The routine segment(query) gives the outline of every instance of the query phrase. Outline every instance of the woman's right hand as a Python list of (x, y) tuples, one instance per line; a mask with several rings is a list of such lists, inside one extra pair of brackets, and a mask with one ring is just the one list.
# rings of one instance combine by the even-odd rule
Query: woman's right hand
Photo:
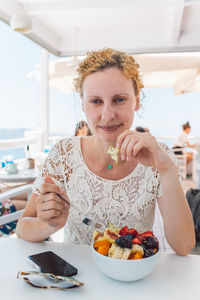
[(41, 193), (37, 200), (36, 210), (37, 212), (37, 216), (41, 221), (45, 222), (49, 225), (56, 228), (57, 230), (62, 228), (65, 224), (67, 220), (69, 212), (69, 208), (70, 206), (60, 197), (58, 196), (60, 195), (64, 196), (66, 199), (66, 196), (63, 190), (57, 185), (54, 182), (49, 176), (47, 176), (44, 181), (43, 185), (42, 186)]

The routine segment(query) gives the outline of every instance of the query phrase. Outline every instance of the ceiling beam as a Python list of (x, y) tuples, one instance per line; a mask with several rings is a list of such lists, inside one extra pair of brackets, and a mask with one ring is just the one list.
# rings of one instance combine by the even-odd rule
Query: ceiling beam
[(61, 1), (63, 0), (60, 0), (56, 1), (47, 1), (38, 3), (38, 2), (31, 1), (30, 0), (28, 5), (27, 6), (25, 1), (21, 1), (25, 4), (29, 13), (29, 14), (34, 15), (34, 14), (61, 13), (66, 10), (76, 10), (97, 9), (104, 8), (102, 9), (109, 8), (132, 7), (140, 7), (144, 6), (146, 7), (151, 6), (149, 7), (156, 6), (170, 6), (168, 5), (175, 3), (173, 2), (177, 0), (150, 0), (152, 1), (146, 0), (134, 0), (136, 1), (130, 0), (123, 1), (121, 0), (100, 0), (102, 1), (96, 0), (69, 0)]
[[(32, 22), (34, 30), (29, 34), (27, 35), (28, 37), (29, 38), (38, 44), (42, 47), (46, 49), (51, 53), (52, 53), (57, 56), (59, 55), (59, 53), (57, 49), (56, 51), (56, 46), (60, 43), (59, 39), (53, 32), (48, 29), (38, 20), (36, 20), (33, 16), (32, 18)], [(56, 45), (55, 48), (54, 45), (55, 45)]]
[(172, 30), (172, 39), (177, 40), (180, 38), (181, 34), (181, 28), (183, 16), (185, 5), (185, 0), (176, 0), (174, 12), (174, 20)]
[[(60, 44), (59, 43), (59, 39), (39, 21), (33, 17), (31, 17), (33, 26), (34, 30), (34, 31), (29, 34), (24, 35), (29, 38), (33, 41), (36, 42), (42, 47), (46, 48), (50, 52), (58, 56), (59, 52), (55, 49), (54, 45)], [(1, 7), (0, 14), (0, 19), (7, 24), (10, 25), (10, 20), (12, 13), (17, 13), (15, 12), (23, 11), (23, 5), (18, 4), (16, 1), (4, 1), (0, 0), (0, 9)]]

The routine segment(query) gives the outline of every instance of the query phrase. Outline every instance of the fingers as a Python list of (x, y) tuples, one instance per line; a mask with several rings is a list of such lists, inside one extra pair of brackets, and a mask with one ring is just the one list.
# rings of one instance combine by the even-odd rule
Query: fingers
[(44, 180), (45, 183), (50, 183), (55, 184), (53, 180), (50, 176), (46, 176)]
[(69, 205), (65, 202), (57, 195), (53, 193), (48, 193), (50, 194), (42, 195), (38, 198), (38, 202), (36, 207), (37, 213), (37, 215), (40, 220), (48, 222), (49, 220), (53, 218), (58, 217), (64, 214), (68, 214), (69, 209)]
[(39, 210), (43, 211), (52, 210), (56, 210), (61, 213), (63, 212), (63, 210), (67, 207), (67, 203), (65, 206), (65, 202), (63, 206), (63, 204), (53, 200), (49, 200), (51, 201), (47, 201), (42, 203), (38, 203), (38, 206)]
[(126, 160), (128, 161), (132, 159), (133, 157), (133, 149), (134, 145), (137, 141), (138, 140), (131, 135), (127, 135), (122, 144), (120, 149), (121, 157), (122, 160)]
[(37, 215), (38, 218), (42, 221), (43, 221), (47, 222), (53, 218), (59, 217), (61, 214), (61, 212), (57, 210), (48, 210), (44, 211), (42, 210), (38, 210)]
[(41, 190), (41, 194), (43, 195), (47, 193), (51, 193), (62, 194), (63, 192), (59, 186), (55, 184), (47, 183), (43, 183), (42, 186)]
[(44, 203), (52, 201), (57, 203), (61, 205), (64, 209), (66, 205), (66, 203), (61, 197), (60, 198), (58, 194), (52, 193), (47, 193), (43, 195), (41, 195), (38, 199), (38, 203), (42, 205)]
[(124, 140), (128, 134), (132, 134), (134, 132), (130, 130), (126, 130), (124, 131), (118, 136), (117, 141), (117, 146), (121, 151), (121, 147)]
[(134, 146), (132, 152), (133, 158), (136, 158), (140, 151), (145, 148), (145, 144), (144, 140), (141, 140), (137, 141), (137, 142)]
[(149, 132), (145, 133), (139, 133), (135, 131), (127, 130), (118, 136), (117, 141), (117, 146), (119, 146), (121, 155), (121, 160), (124, 160), (129, 161), (136, 158), (139, 152), (144, 148), (152, 148), (152, 146), (155, 142), (155, 140), (151, 135)]
[(66, 214), (69, 210), (69, 204), (66, 203), (59, 195), (65, 196), (66, 197), (64, 189), (59, 187), (53, 180), (51, 177), (47, 176), (46, 178), (45, 176), (44, 182), (42, 185), (41, 192), (40, 196), (38, 198), (36, 210), (37, 210), (37, 215), (41, 220), (46, 221), (50, 220), (52, 218), (58, 217), (62, 215), (62, 214)]
[(53, 180), (52, 180), (49, 176), (45, 177), (43, 185), (42, 183), (41, 194), (43, 195), (47, 193), (54, 193), (64, 195), (64, 189), (59, 187), (59, 186), (55, 184)]

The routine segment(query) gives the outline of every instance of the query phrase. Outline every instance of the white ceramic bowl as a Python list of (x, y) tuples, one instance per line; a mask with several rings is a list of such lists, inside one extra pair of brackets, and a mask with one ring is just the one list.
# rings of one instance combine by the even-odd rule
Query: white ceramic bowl
[(92, 255), (97, 266), (104, 274), (113, 279), (120, 281), (128, 282), (135, 281), (141, 279), (145, 277), (151, 273), (155, 267), (158, 261), (160, 255), (160, 251), (154, 255), (150, 257), (142, 259), (132, 260), (124, 260), (112, 258), (103, 255), (98, 253), (94, 248), (92, 244)]

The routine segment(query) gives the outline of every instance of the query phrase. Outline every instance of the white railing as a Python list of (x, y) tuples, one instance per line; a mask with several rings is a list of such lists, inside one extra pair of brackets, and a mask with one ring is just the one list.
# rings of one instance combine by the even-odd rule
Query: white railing
[(16, 148), (32, 144), (35, 144), (36, 143), (36, 139), (34, 138), (21, 138), (17, 139), (10, 139), (0, 140), (0, 149)]
[[(17, 148), (22, 147), (28, 145), (34, 145), (39, 142), (38, 141), (37, 138), (21, 138), (17, 139), (8, 139), (0, 140), (0, 149), (4, 149)], [(61, 139), (66, 138), (66, 136), (50, 136), (48, 140), (49, 140), (49, 144), (53, 144), (60, 140)]]
[[(156, 136), (156, 139), (159, 140), (175, 140), (176, 138), (176, 136)], [(188, 140), (195, 141), (196, 141), (200, 142), (200, 137), (188, 137)]]
[[(17, 139), (10, 139), (0, 140), (0, 149), (16, 148), (28, 145), (33, 145), (37, 143), (38, 142), (37, 138), (21, 138)], [(65, 138), (67, 136), (50, 136), (48, 140), (49, 140), (49, 144), (53, 144), (61, 139)], [(176, 137), (174, 136), (157, 136), (156, 139), (159, 140), (167, 141), (168, 140), (175, 140)], [(200, 144), (200, 137), (188, 137), (188, 140), (194, 141), (194, 140), (199, 142)]]

